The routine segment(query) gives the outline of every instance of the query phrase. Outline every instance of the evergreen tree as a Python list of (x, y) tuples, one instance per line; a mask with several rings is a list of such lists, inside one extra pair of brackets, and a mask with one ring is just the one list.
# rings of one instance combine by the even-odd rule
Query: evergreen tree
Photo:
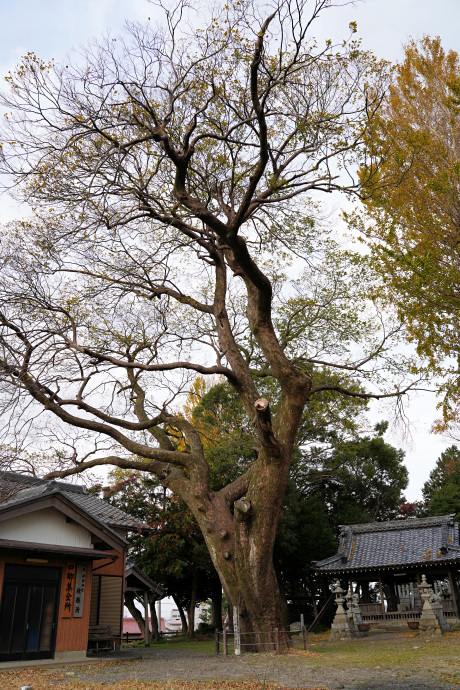
[(438, 459), (434, 470), (430, 473), (429, 480), (424, 484), (423, 491), (423, 495), (425, 503), (425, 510), (427, 515), (445, 515), (455, 513), (457, 521), (460, 517), (460, 451), (456, 445), (452, 445), (445, 450)]

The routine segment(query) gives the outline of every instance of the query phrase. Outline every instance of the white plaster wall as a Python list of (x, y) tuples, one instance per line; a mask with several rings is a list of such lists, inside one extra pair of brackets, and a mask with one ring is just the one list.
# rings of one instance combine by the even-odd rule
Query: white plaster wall
[(53, 508), (47, 508), (19, 516), (0, 522), (0, 539), (10, 539), (20, 541), (80, 547), (91, 548), (91, 534), (87, 529), (73, 522), (66, 522), (66, 515)]

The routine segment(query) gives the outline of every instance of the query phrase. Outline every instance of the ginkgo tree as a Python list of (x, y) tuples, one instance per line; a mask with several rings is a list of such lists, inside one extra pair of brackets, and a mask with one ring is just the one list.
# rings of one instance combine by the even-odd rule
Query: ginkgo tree
[[(390, 344), (399, 332), (399, 323), (384, 326), (377, 302), (369, 300), (369, 276), (364, 258), (342, 252), (321, 223), (320, 195), (335, 192), (359, 194), (366, 181), (357, 175), (358, 168), (373, 176), (381, 163), (369, 157), (365, 138), (383, 100), (388, 81), (387, 66), (360, 50), (352, 35), (343, 44), (318, 46), (310, 36), (313, 21), (334, 2), (321, 0), (256, 4), (243, 0), (216, 9), (194, 30), (186, 2), (163, 12), (160, 27), (129, 25), (124, 39), (106, 38), (78, 55), (74, 64), (49, 65), (30, 53), (7, 79), (1, 165), (9, 189), (32, 207), (31, 215), (5, 229), (1, 268), (0, 367), (5, 409), (32, 418), (43, 410), (42, 420), (55, 430), (78, 429), (103, 444), (84, 459), (75, 454), (58, 474), (63, 477), (105, 464), (153, 473), (189, 506), (200, 527), (229, 602), (239, 609), (242, 631), (258, 631), (261, 644), (275, 626), (283, 627), (284, 609), (272, 562), (274, 540), (299, 426), (308, 401), (323, 392), (365, 398), (401, 395), (407, 387), (401, 358), (391, 355)], [(253, 461), (217, 491), (212, 489), (200, 431), (179, 411), (196, 375), (225, 377), (243, 403), (253, 439)], [(393, 372), (398, 380), (385, 388), (384, 377)]]
[(369, 151), (387, 153), (379, 172), (370, 179), (364, 167), (363, 180), (367, 175), (366, 212), (350, 218), (351, 224), (357, 226), (367, 240), (378, 270), (385, 278), (385, 291), (390, 301), (396, 305), (407, 326), (407, 333), (427, 362), (429, 371), (441, 380), (443, 418), (433, 427), (438, 433), (457, 428), (460, 420), (459, 338), (460, 278), (460, 58), (458, 52), (444, 48), (439, 37), (426, 36), (419, 41), (411, 40), (405, 48), (405, 60), (396, 66), (395, 75), (384, 106), (374, 121), (368, 137)]

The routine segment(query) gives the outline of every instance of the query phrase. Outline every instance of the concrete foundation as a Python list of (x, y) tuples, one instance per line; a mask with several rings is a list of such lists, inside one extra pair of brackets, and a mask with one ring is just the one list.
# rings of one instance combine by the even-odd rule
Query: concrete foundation
[(86, 659), (87, 655), (87, 651), (85, 648), (84, 650), (55, 652), (54, 659), (56, 661), (60, 661), (64, 663), (83, 660), (81, 659)]

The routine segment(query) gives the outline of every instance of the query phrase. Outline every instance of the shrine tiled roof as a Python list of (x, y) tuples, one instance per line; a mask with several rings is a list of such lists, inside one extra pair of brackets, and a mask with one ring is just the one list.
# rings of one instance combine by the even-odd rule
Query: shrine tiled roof
[(50, 492), (61, 494), (94, 518), (113, 529), (119, 528), (123, 530), (136, 531), (152, 531), (149, 527), (125, 512), (117, 508), (106, 501), (87, 491), (86, 487), (61, 481), (40, 479), (33, 476), (10, 472), (5, 472), (0, 475), (0, 506), (2, 505), (34, 498)]
[(132, 558), (128, 557), (126, 561), (125, 570), (125, 587), (134, 590), (143, 590), (149, 592), (150, 595), (154, 595), (157, 599), (166, 596), (166, 591), (163, 586), (153, 581), (137, 566)]
[(393, 569), (407, 566), (460, 561), (459, 528), (452, 515), (425, 518), (413, 518), (378, 523), (351, 525), (346, 525), (341, 527), (339, 548), (337, 554), (313, 564), (316, 571), (322, 573), (333, 573), (380, 569)]

